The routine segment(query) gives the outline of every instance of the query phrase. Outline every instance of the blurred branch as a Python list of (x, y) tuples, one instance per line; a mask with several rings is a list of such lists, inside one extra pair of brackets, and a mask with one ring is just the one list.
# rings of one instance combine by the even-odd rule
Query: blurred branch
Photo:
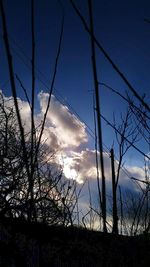
[(28, 177), (30, 177), (29, 165), (28, 164), (27, 154), (25, 142), (24, 130), (22, 124), (22, 122), (19, 109), (17, 97), (15, 81), (14, 76), (13, 64), (12, 59), (9, 42), (7, 28), (6, 22), (6, 18), (2, 0), (0, 0), (0, 10), (2, 19), (3, 35), (7, 59), (9, 71), (10, 79), (11, 86), (13, 98), (14, 100), (14, 104), (17, 116), (20, 132), (22, 145), (23, 149), (23, 153), (24, 159), (26, 166)]
[(43, 122), (42, 124), (40, 133), (39, 138), (36, 149), (36, 155), (38, 152), (39, 146), (40, 144), (44, 129), (47, 115), (50, 105), (51, 98), (53, 90), (54, 85), (57, 72), (58, 63), (61, 51), (61, 47), (63, 35), (64, 25), (64, 14), (63, 14), (61, 26), (61, 29), (59, 43), (57, 53), (55, 61), (54, 71), (51, 84), (49, 94), (48, 101), (45, 113), (44, 114)]
[(100, 50), (104, 55), (105, 57), (115, 70), (119, 75), (124, 82), (128, 87), (133, 94), (142, 104), (150, 113), (150, 108), (149, 106), (141, 97), (133, 87), (122, 72), (120, 70), (116, 64), (115, 64), (101, 44), (97, 39), (92, 33), (90, 28), (88, 26), (86, 21), (75, 4), (73, 0), (70, 0), (70, 2), (73, 8), (78, 16), (82, 22), (83, 25), (85, 29), (88, 33), (93, 39), (95, 43)]
[(139, 178), (131, 177), (131, 179), (145, 184), (150, 185), (150, 182), (143, 180), (137, 179)]
[(16, 78), (18, 81), (21, 87), (22, 88), (28, 103), (31, 109), (31, 104), (28, 96), (27, 91), (24, 86), (22, 82), (17, 74), (15, 74)]
[(150, 119), (150, 118), (146, 112), (142, 112), (142, 110), (134, 104), (132, 100), (128, 97), (129, 98), (124, 97), (121, 93), (114, 89), (110, 86), (105, 83), (99, 82), (99, 84), (107, 88), (113, 92), (114, 93), (118, 95), (124, 100), (131, 106), (136, 110), (141, 113), (146, 117), (149, 119)]
[[(150, 157), (147, 155), (137, 147), (130, 141), (124, 136), (124, 139), (137, 151), (149, 160), (150, 160)], [(112, 128), (121, 136), (122, 136), (122, 135), (118, 129), (110, 122), (101, 114), (101, 116), (106, 123)]]

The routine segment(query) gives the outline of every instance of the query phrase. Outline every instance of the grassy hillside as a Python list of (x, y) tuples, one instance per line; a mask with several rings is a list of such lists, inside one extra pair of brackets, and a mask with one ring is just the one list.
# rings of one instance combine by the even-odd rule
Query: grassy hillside
[(30, 224), (24, 221), (4, 219), (0, 223), (0, 266), (5, 267), (48, 267), (52, 266), (61, 267), (94, 267), (103, 266), (142, 267), (149, 266), (150, 260), (150, 241), (148, 237), (141, 236), (137, 237), (115, 236), (111, 234), (104, 235), (103, 233), (75, 228), (65, 228), (61, 226), (48, 226), (40, 224)]

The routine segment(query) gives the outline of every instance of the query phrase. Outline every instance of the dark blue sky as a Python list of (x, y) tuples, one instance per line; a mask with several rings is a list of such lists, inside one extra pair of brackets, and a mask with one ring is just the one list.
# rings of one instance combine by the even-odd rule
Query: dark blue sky
[[(150, 24), (144, 22), (144, 18), (150, 19), (150, 1), (146, 0), (142, 1), (137, 0), (129, 1), (105, 1), (93, 0), (95, 32), (97, 38), (101, 43), (114, 61), (122, 71), (141, 96), (146, 92), (146, 102), (150, 103), (150, 92), (149, 88), (150, 78)], [(56, 94), (60, 93), (74, 108), (90, 127), (93, 128), (92, 94), (93, 86), (93, 82), (90, 51), (90, 40), (88, 35), (84, 30), (80, 20), (76, 15), (68, 0), (62, 0), (65, 11), (65, 26), (61, 54), (55, 86)], [(36, 80), (36, 91), (37, 93), (41, 90), (48, 91), (42, 82), (46, 82), (49, 86), (52, 77), (53, 69), (61, 25), (62, 11), (58, 1), (54, 0), (35, 0), (35, 12), (36, 16), (35, 21), (36, 47), (36, 66), (43, 74), (36, 72), (42, 81)], [(30, 67), (31, 51), (30, 5), (32, 1), (26, 0), (5, 0), (5, 9), (7, 17), (7, 22), (13, 56), (15, 71), (19, 76), (30, 94), (31, 82), (31, 71)], [(98, 49), (97, 51), (97, 61), (99, 81), (104, 82), (122, 93), (127, 89), (127, 88)], [(120, 110), (124, 111), (125, 103), (118, 97), (111, 93), (105, 88), (101, 87), (101, 102), (102, 112), (111, 121), (113, 112), (119, 116)], [(5, 95), (11, 95), (9, 85), (4, 83), (9, 79), (8, 75), (5, 55), (1, 35), (0, 50), (0, 60), (1, 64), (0, 81), (0, 85), (5, 91)], [(76, 3), (88, 22), (88, 8), (86, 0), (76, 1)], [(106, 126), (104, 129), (104, 141), (108, 144), (112, 144), (112, 131)], [(23, 98), (23, 94), (19, 88), (18, 95)], [(146, 146), (143, 151), (147, 152)]]

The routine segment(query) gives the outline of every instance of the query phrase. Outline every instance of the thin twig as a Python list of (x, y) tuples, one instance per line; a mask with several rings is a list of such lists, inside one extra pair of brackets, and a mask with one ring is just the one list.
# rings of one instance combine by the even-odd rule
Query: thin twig
[(21, 87), (22, 88), (28, 103), (31, 109), (31, 104), (28, 96), (27, 91), (24, 86), (22, 82), (17, 74), (15, 74), (16, 78), (18, 81)]
[(99, 84), (107, 88), (113, 92), (114, 93), (118, 95), (124, 100), (131, 106), (141, 113), (146, 117), (149, 119), (150, 119), (150, 118), (147, 114), (146, 112), (142, 112), (141, 109), (136, 106), (133, 102), (134, 101), (132, 101), (129, 99), (128, 99), (121, 94), (121, 93), (114, 89), (110, 86), (105, 83), (101, 82)]
[(44, 114), (43, 122), (42, 124), (40, 133), (36, 149), (36, 153), (37, 155), (38, 151), (40, 144), (44, 129), (47, 116), (47, 115), (50, 105), (51, 98), (53, 90), (54, 85), (57, 72), (58, 63), (60, 55), (61, 49), (62, 40), (64, 27), (64, 14), (62, 18), (61, 30), (59, 42), (56, 58), (55, 62), (54, 71), (53, 75), (50, 89), (49, 94), (48, 101), (45, 113)]
[[(100, 50), (104, 55), (105, 57), (112, 66), (122, 79), (128, 87), (133, 94), (142, 104), (148, 111), (150, 111), (150, 107), (149, 106), (141, 97), (133, 87), (130, 82), (129, 82), (125, 76), (120, 70), (116, 64), (115, 64), (101, 44), (93, 34), (93, 38), (95, 43)], [(78, 16), (82, 22), (83, 26), (90, 36), (92, 35), (92, 33), (86, 22), (84, 18), (75, 4), (73, 0), (70, 0), (70, 2), (73, 8)]]
[[(124, 136), (124, 139), (136, 150), (145, 157), (150, 160), (150, 157), (142, 151), (131, 142)], [(118, 129), (110, 122), (101, 114), (101, 116), (106, 123), (112, 128), (121, 136), (122, 136), (122, 135)]]
[(14, 101), (15, 111), (16, 109), (17, 118), (19, 126), (21, 138), (21, 140), (23, 151), (23, 155), (25, 164), (28, 177), (30, 177), (29, 165), (28, 164), (27, 154), (25, 142), (24, 129), (22, 125), (22, 122), (19, 109), (17, 97), (15, 81), (14, 76), (13, 64), (12, 59), (9, 42), (7, 28), (6, 21), (6, 17), (3, 5), (3, 1), (1, 0), (0, 1), (0, 9), (2, 20), (3, 32), (3, 36), (5, 47), (7, 59), (9, 71), (10, 80), (12, 92), (13, 97)]

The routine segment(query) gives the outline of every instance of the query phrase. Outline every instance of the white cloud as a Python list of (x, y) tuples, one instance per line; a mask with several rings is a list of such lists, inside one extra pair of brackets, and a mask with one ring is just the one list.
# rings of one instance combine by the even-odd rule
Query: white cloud
[[(25, 128), (29, 130), (31, 126), (31, 110), (29, 105), (27, 101), (23, 101), (19, 98), (17, 98), (21, 117), (22, 118), (22, 122)], [(6, 97), (0, 89), (0, 94), (2, 95), (4, 103), (4, 105), (6, 109), (11, 109), (9, 108), (13, 109), (14, 113), (16, 112), (16, 109), (15, 109), (13, 97)]]
[[(75, 171), (77, 181), (81, 182), (82, 183), (87, 179), (91, 181), (93, 190), (96, 185), (97, 172), (96, 169), (95, 150), (91, 150), (87, 149), (86, 150), (79, 152), (72, 152), (71, 155), (69, 162), (68, 163), (66, 159), (66, 164), (67, 168), (70, 168), (71, 172)], [(119, 183), (120, 186), (125, 189), (130, 189), (133, 191), (137, 191), (138, 189), (137, 185), (133, 181), (130, 177), (135, 177), (136, 179), (143, 180), (145, 179), (145, 174), (144, 169), (137, 166), (126, 166), (126, 170), (123, 169), (125, 168), (121, 168), (120, 172)], [(105, 174), (107, 188), (108, 192), (111, 192), (112, 181), (111, 178), (111, 161), (108, 153), (103, 153), (104, 158)], [(116, 160), (115, 168), (117, 169), (118, 165)], [(101, 181), (101, 173), (99, 170), (99, 176)], [(68, 172), (69, 174), (69, 169)]]
[(82, 182), (89, 178), (92, 179), (96, 178), (96, 174), (95, 159), (95, 155), (94, 151), (86, 149), (85, 151), (81, 151), (81, 153), (77, 152), (72, 152), (72, 161), (70, 165), (70, 168), (75, 170), (77, 174), (77, 179)]
[[(52, 95), (50, 106), (47, 116), (45, 127), (42, 138), (42, 140), (46, 142), (49, 146), (53, 147), (53, 151), (60, 150), (61, 151), (67, 149), (77, 148), (82, 144), (88, 141), (85, 125), (74, 115), (70, 113), (69, 109), (56, 100), (54, 96)], [(18, 103), (23, 124), (28, 132), (30, 131), (31, 123), (31, 112), (30, 107), (27, 101), (23, 101), (18, 97)], [(48, 94), (41, 92), (38, 96), (40, 106), (40, 110), (35, 115), (35, 122), (37, 128), (42, 122), (48, 99)], [(5, 102), (5, 106), (13, 108), (15, 112), (14, 102), (12, 97), (6, 97), (3, 93), (3, 97)], [(40, 126), (39, 129), (40, 131)]]
[[(64, 166), (64, 172), (67, 178), (76, 179), (80, 183), (88, 179), (96, 180), (96, 175), (95, 150), (91, 150), (87, 149), (79, 152), (75, 152), (77, 147), (84, 143), (88, 141), (88, 139), (85, 126), (75, 115), (71, 114), (68, 108), (57, 101), (54, 96), (52, 96), (49, 110), (47, 116), (46, 124), (42, 138), (42, 141), (46, 143), (49, 148), (49, 151), (55, 151), (58, 155), (58, 162)], [(28, 131), (30, 130), (31, 119), (30, 121), (31, 111), (29, 105), (27, 101), (23, 101), (18, 98), (18, 102), (23, 123)], [(41, 92), (38, 96), (40, 107), (39, 113), (35, 114), (35, 118), (36, 126), (40, 125), (45, 111), (48, 99), (48, 93)], [(144, 181), (145, 175), (144, 171), (142, 168), (135, 166), (131, 167), (127, 166), (126, 168), (130, 174), (130, 176)], [(108, 154), (104, 153), (105, 176), (109, 189), (111, 185), (111, 172), (110, 159)], [(124, 187), (128, 187), (132, 185), (133, 187), (133, 184), (123, 171), (121, 169), (120, 174), (119, 184)], [(3, 94), (4, 101), (6, 107), (10, 107), (14, 109), (14, 102), (12, 97), (7, 97)], [(102, 173), (99, 173), (100, 178)], [(117, 162), (116, 167), (117, 169)]]
[[(95, 179), (97, 178), (96, 161), (96, 155), (95, 150), (91, 150), (87, 149), (80, 152), (72, 152), (72, 160), (70, 164), (70, 168), (75, 170), (77, 174), (77, 178), (78, 180), (83, 182), (84, 181), (87, 179)], [(104, 157), (105, 170), (106, 174), (106, 180), (108, 180), (110, 181), (111, 176), (110, 163), (110, 159), (108, 154), (107, 153), (103, 153)], [(99, 171), (99, 175), (101, 178), (101, 174)]]
[[(97, 180), (96, 164), (95, 155), (95, 150), (86, 149), (81, 151), (80, 145), (88, 141), (88, 138), (85, 125), (74, 115), (70, 113), (69, 109), (61, 104), (52, 96), (50, 107), (47, 116), (44, 132), (42, 137), (42, 141), (46, 144), (49, 149), (49, 153), (54, 152), (58, 155), (55, 158), (55, 163), (62, 164), (64, 168), (64, 174), (66, 178), (71, 179), (76, 179), (79, 185), (88, 179), (90, 181), (90, 185), (93, 203), (97, 205), (98, 201)], [(19, 106), (22, 120), (25, 126), (28, 131), (30, 130), (31, 120), (30, 121), (31, 113), (30, 108), (27, 102), (20, 99), (18, 99)], [(48, 94), (41, 92), (38, 96), (39, 101), (40, 105), (40, 109), (36, 115), (35, 113), (35, 118), (36, 126), (39, 126), (42, 121), (46, 106), (48, 98)], [(111, 164), (110, 158), (108, 154), (104, 153), (105, 177), (106, 177), (107, 193), (111, 195)], [(132, 181), (125, 173), (122, 169), (120, 172), (119, 184), (123, 189), (130, 188), (133, 193), (136, 193), (137, 187)], [(143, 169), (137, 166), (126, 166), (126, 168), (131, 177), (134, 177), (140, 180), (145, 180), (145, 174)], [(89, 206), (89, 197), (88, 188), (86, 184), (84, 191), (84, 197), (80, 201), (80, 208), (81, 206), (86, 213)], [(4, 100), (7, 107), (14, 107), (13, 99), (10, 97), (5, 97), (4, 95)], [(99, 173), (100, 178), (101, 180), (101, 173)], [(115, 167), (117, 168), (117, 161)], [(88, 148), (88, 142), (87, 145)]]
[[(87, 142), (87, 137), (86, 128), (85, 126), (75, 115), (71, 114), (68, 108), (57, 101), (54, 96), (52, 96), (49, 110), (47, 116), (47, 121), (46, 125), (49, 126), (53, 127), (55, 129), (55, 133), (57, 137), (59, 140), (60, 145), (65, 148), (72, 147), (77, 147), (81, 144), (85, 142)], [(38, 96), (40, 104), (42, 114), (43, 116), (47, 105), (48, 98), (48, 94), (46, 93), (41, 92)]]
[(126, 169), (129, 175), (129, 177), (126, 176), (123, 172), (122, 170), (121, 175), (121, 180), (120, 178), (121, 183), (120, 183), (122, 187), (128, 186), (128, 189), (129, 187), (132, 192), (132, 190), (134, 191), (138, 191), (140, 187), (137, 186), (138, 183), (141, 187), (145, 187), (145, 184), (142, 183), (131, 179), (131, 177), (132, 177), (139, 180), (145, 180), (145, 173), (144, 168), (143, 168), (136, 166), (126, 166)]

